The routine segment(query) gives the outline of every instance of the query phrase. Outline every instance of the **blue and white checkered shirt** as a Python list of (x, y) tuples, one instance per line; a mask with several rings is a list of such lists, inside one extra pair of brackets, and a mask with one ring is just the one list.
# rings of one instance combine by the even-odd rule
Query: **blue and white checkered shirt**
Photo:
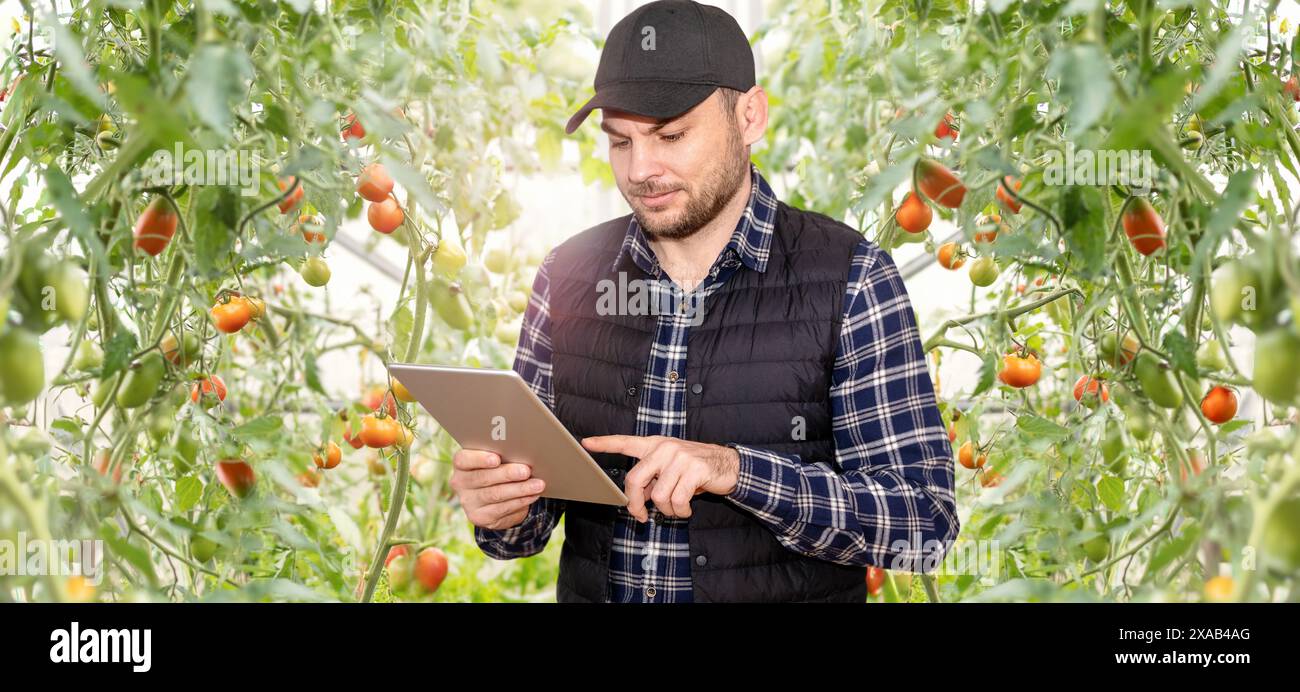
[[(755, 515), (791, 551), (838, 563), (918, 570), (933, 568), (938, 544), (945, 550), (960, 529), (955, 509), (952, 451), (942, 423), (915, 318), (903, 281), (891, 257), (865, 238), (858, 244), (852, 261), (831, 392), (836, 459), (805, 463), (798, 457), (740, 445), (739, 481), (727, 499)], [(687, 519), (668, 517), (651, 508), (648, 522), (640, 523), (622, 506), (617, 513), (609, 574), (612, 602), (692, 602)], [(675, 311), (659, 314), (637, 418), (637, 435), (685, 436), (685, 390), (669, 384), (669, 372), (685, 372), (692, 315)], [(777, 207), (776, 197), (753, 163), (749, 202), (730, 241), (691, 300), (698, 304), (737, 271), (765, 271)], [(545, 403), (553, 407), (548, 272), (553, 253), (539, 267), (513, 367)], [(564, 511), (565, 501), (541, 497), (520, 525), (504, 530), (475, 529), (476, 542), (487, 555), (501, 560), (530, 556), (542, 551)], [(666, 277), (634, 216), (621, 250), (654, 279)], [(650, 283), (685, 300), (671, 280)]]

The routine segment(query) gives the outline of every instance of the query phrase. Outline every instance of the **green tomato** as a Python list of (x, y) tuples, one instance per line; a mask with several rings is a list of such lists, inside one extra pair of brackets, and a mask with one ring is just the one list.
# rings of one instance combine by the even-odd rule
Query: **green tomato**
[(1198, 367), (1204, 370), (1213, 371), (1218, 371), (1227, 368), (1228, 364), (1221, 345), (1216, 339), (1209, 339), (1202, 344), (1198, 349), (1196, 354)]
[(318, 257), (311, 257), (304, 262), (300, 270), (300, 273), (306, 283), (314, 287), (323, 287), (328, 283), (331, 277), (331, 271), (327, 263), (322, 259)]
[(1286, 571), (1292, 573), (1300, 571), (1300, 497), (1293, 497), (1283, 501), (1268, 518), (1263, 528), (1261, 540), (1261, 548), (1269, 560), (1275, 563)]
[(458, 285), (435, 284), (432, 300), (435, 310), (441, 319), (454, 329), (463, 330), (468, 329), (473, 323), (473, 314), (472, 309), (464, 293)]
[(194, 466), (200, 451), (200, 441), (195, 433), (192, 425), (185, 424), (178, 430), (174, 444), (173, 465), (178, 473), (186, 473)]
[(1109, 470), (1117, 475), (1123, 475), (1127, 466), (1127, 444), (1120, 425), (1113, 420), (1107, 423), (1105, 435), (1102, 442), (1102, 448), (1103, 458), (1107, 464)]
[(393, 558), (387, 567), (389, 579), (389, 586), (391, 591), (396, 594), (405, 591), (410, 587), (414, 574), (414, 565), (412, 559), (409, 555), (404, 554)]
[(526, 309), (529, 302), (529, 294), (521, 290), (511, 291), (507, 298), (508, 305), (515, 313), (523, 313)]
[(498, 322), (494, 331), (494, 336), (504, 345), (511, 347), (517, 346), (519, 339), (521, 327), (521, 322), (511, 322), (502, 320)]
[(103, 353), (101, 348), (94, 341), (88, 340), (83, 340), (78, 347), (77, 352), (72, 364), (75, 369), (86, 371), (94, 370), (102, 366), (103, 358)]
[(1257, 337), (1256, 341), (1253, 380), (1254, 389), (1263, 397), (1276, 405), (1283, 406), (1291, 404), (1300, 392), (1300, 357), (1300, 337), (1285, 328), (1276, 328)]
[(991, 286), (998, 277), (999, 271), (995, 261), (989, 257), (979, 257), (972, 262), (969, 271), (969, 277), (972, 283), (977, 286), (984, 287)]
[(504, 274), (509, 270), (511, 257), (508, 249), (503, 247), (494, 247), (485, 253), (483, 259), (483, 265), (488, 271), (498, 274)]
[(1182, 392), (1178, 385), (1175, 373), (1151, 353), (1144, 352), (1138, 355), (1135, 366), (1135, 373), (1146, 396), (1155, 404), (1162, 407), (1172, 409), (1179, 407), (1183, 400)]
[(36, 398), (45, 386), (44, 360), (38, 337), (24, 328), (11, 328), (0, 336), (0, 405), (24, 405)]
[(1101, 534), (1084, 542), (1083, 547), (1088, 559), (1095, 563), (1103, 563), (1110, 553), (1111, 545), (1110, 538), (1105, 534)]
[(1257, 299), (1260, 281), (1258, 273), (1245, 259), (1232, 259), (1213, 271), (1210, 301), (1211, 307), (1220, 320), (1231, 323), (1241, 319), (1244, 311), (1244, 305), (1247, 301)]
[(54, 293), (55, 310), (61, 318), (69, 322), (78, 322), (85, 317), (89, 306), (90, 296), (87, 273), (73, 260), (63, 260), (54, 265), (46, 274), (45, 281)]
[(149, 434), (154, 441), (160, 442), (168, 437), (174, 428), (175, 411), (156, 410), (150, 415), (147, 422)]
[(198, 563), (204, 563), (211, 559), (218, 552), (219, 545), (210, 539), (200, 535), (196, 535), (191, 538), (190, 545), (190, 554)]
[(1132, 333), (1125, 333), (1123, 337), (1123, 353), (1120, 352), (1120, 338), (1112, 331), (1108, 331), (1103, 334), (1098, 343), (1099, 352), (1104, 362), (1117, 367), (1126, 364), (1132, 360), (1140, 350), (1140, 343)]
[(148, 353), (128, 372), (116, 396), (117, 405), (125, 409), (135, 408), (143, 405), (149, 401), (157, 391), (167, 368), (162, 355), (156, 350)]
[(433, 257), (433, 265), (443, 273), (449, 276), (455, 276), (465, 265), (467, 261), (466, 253), (459, 240), (450, 234), (446, 234), (440, 241)]
[(1126, 419), (1126, 429), (1135, 439), (1143, 441), (1148, 440), (1152, 434), (1152, 421), (1150, 416), (1144, 409), (1133, 409), (1128, 412)]

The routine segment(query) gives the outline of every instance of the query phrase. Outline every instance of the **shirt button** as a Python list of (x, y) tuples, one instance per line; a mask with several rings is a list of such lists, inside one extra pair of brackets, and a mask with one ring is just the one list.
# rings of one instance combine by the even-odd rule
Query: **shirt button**
[(703, 388), (701, 384), (697, 382), (691, 386), (691, 393), (698, 395), (702, 393)]
[(668, 380), (671, 382), (676, 382), (680, 377), (678, 372), (674, 370), (668, 374)]
[(634, 384), (626, 389), (628, 397), (633, 397), (637, 395), (638, 389)]
[(657, 593), (655, 588), (653, 586), (645, 588), (645, 595), (648, 597), (653, 598)]
[(699, 566), (705, 566), (707, 563), (707, 557), (704, 555), (700, 555), (696, 557), (696, 564)]

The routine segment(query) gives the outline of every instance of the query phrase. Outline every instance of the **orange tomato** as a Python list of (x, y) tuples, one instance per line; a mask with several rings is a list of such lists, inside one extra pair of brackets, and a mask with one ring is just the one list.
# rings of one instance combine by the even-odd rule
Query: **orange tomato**
[[(197, 404), (202, 397), (204, 407), (209, 407), (216, 403), (223, 402), (227, 394), (227, 389), (220, 377), (215, 374), (193, 384), (191, 392), (191, 400)], [(215, 403), (211, 398), (214, 393), (216, 397)]]
[(987, 454), (981, 453), (976, 456), (976, 451), (972, 442), (968, 440), (960, 448), (958, 454), (958, 460), (961, 465), (968, 469), (975, 469), (984, 466), (987, 460)]
[(385, 407), (388, 417), (396, 417), (397, 413), (396, 404), (392, 395), (387, 393), (381, 386), (373, 386), (366, 391), (362, 398), (362, 404), (372, 411), (378, 411), (381, 407)]
[(138, 218), (134, 227), (134, 247), (152, 256), (157, 256), (166, 248), (176, 231), (179, 219), (170, 203), (164, 197), (155, 197)]
[[(1108, 387), (1104, 382), (1084, 374), (1077, 380), (1073, 390), (1074, 399), (1091, 407), (1097, 405), (1098, 401), (1103, 404), (1109, 400)], [(1087, 401), (1083, 401), (1086, 392)]]
[(252, 308), (248, 302), (236, 297), (225, 302), (214, 305), (211, 312), (216, 328), (224, 333), (231, 334), (239, 331), (252, 319)]
[(1017, 200), (1010, 194), (1006, 190), (1003, 185), (1004, 184), (1009, 187), (1014, 191), (1018, 193), (1022, 186), (1022, 182), (1008, 175), (1003, 178), (1003, 184), (998, 185), (995, 194), (996, 199), (1012, 214), (1018, 214), (1022, 207), (1022, 203)]
[(391, 196), (380, 202), (372, 202), (367, 209), (367, 218), (373, 229), (381, 233), (390, 234), (404, 222), (404, 213), (396, 199)]
[(932, 221), (933, 213), (929, 206), (918, 196), (909, 192), (905, 197), (895, 213), (895, 218), (900, 227), (905, 231), (911, 233), (921, 233), (928, 229)]
[(995, 214), (990, 214), (976, 222), (980, 226), (984, 226), (990, 224), (994, 225), (992, 229), (978, 230), (974, 235), (974, 242), (992, 243), (997, 237), (1001, 224), (1001, 219), (999, 215)]
[(960, 207), (967, 189), (957, 176), (949, 169), (936, 161), (929, 159), (922, 159), (917, 164), (917, 183), (920, 191), (940, 205), (954, 209)]
[(1292, 97), (1293, 101), (1300, 102), (1300, 80), (1298, 80), (1296, 75), (1292, 75), (1284, 84), (1283, 93)]
[(964, 265), (965, 259), (957, 243), (953, 242), (948, 242), (939, 246), (936, 252), (936, 256), (939, 264), (943, 267), (950, 270), (955, 270)]
[(385, 167), (379, 163), (372, 163), (364, 168), (357, 180), (357, 192), (365, 199), (372, 202), (382, 202), (389, 197), (394, 187), (394, 181), (387, 173)]
[(1034, 354), (1030, 353), (1023, 356), (1012, 354), (1005, 355), (1003, 359), (1003, 367), (998, 376), (999, 380), (1008, 385), (1015, 388), (1022, 388), (1031, 386), (1039, 380), (1042, 368), (1041, 364)]
[(314, 488), (318, 486), (323, 477), (318, 471), (309, 468), (297, 476), (297, 480), (305, 487)]
[(1126, 234), (1137, 251), (1147, 257), (1165, 246), (1165, 227), (1162, 218), (1145, 198), (1134, 198), (1129, 204), (1122, 217), (1122, 224)]
[(1222, 386), (1215, 386), (1206, 394), (1201, 403), (1201, 409), (1203, 414), (1207, 419), (1216, 424), (1222, 424), (1232, 420), (1238, 409), (1237, 397), (1232, 390)]
[(325, 447), (314, 453), (313, 458), (315, 465), (319, 468), (331, 469), (337, 467), (341, 460), (341, 448), (331, 440)]
[(411, 403), (417, 401), (404, 385), (394, 378), (390, 378), (391, 388), (397, 400), (407, 403)]
[(362, 425), (358, 437), (364, 445), (374, 448), (382, 448), (391, 446), (399, 440), (401, 426), (394, 417), (380, 417), (373, 415), (366, 415), (362, 420)]
[(298, 230), (306, 242), (311, 243), (322, 243), (326, 242), (326, 235), (322, 232), (313, 230), (306, 228), (306, 224), (313, 224), (318, 225), (320, 222), (317, 218), (309, 214), (302, 214), (294, 225), (294, 229)]
[(984, 471), (980, 479), (981, 486), (985, 488), (991, 488), (999, 486), (1003, 480), (1003, 476), (996, 469), (990, 468)]
[(291, 177), (277, 181), (277, 187), (282, 192), (288, 189), (290, 185), (295, 185), (294, 191), (278, 203), (279, 210), (283, 214), (289, 213), (302, 199), (304, 195), (303, 186), (300, 179), (296, 177)]

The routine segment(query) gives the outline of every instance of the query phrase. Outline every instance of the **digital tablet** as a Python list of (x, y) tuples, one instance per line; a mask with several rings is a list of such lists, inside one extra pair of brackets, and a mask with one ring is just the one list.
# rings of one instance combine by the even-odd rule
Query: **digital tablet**
[(546, 481), (543, 497), (613, 505), (627, 505), (627, 497), (515, 371), (443, 366), (391, 363), (388, 368), (393, 377), (403, 384), (425, 409), (464, 448), (496, 452), (506, 462), (524, 463), (533, 468), (532, 476)]

